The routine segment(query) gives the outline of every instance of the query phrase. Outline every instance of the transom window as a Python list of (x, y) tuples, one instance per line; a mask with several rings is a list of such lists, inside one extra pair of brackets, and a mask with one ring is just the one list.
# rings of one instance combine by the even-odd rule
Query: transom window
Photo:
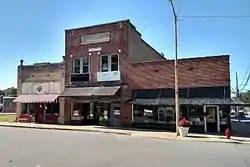
[(105, 55), (101, 56), (101, 64), (100, 71), (103, 72), (114, 71), (118, 71), (119, 69), (119, 55), (117, 54), (112, 54), (110, 55)]
[(84, 57), (80, 58), (75, 58), (73, 61), (73, 73), (78, 74), (85, 74), (89, 73), (90, 69), (90, 58), (88, 57)]

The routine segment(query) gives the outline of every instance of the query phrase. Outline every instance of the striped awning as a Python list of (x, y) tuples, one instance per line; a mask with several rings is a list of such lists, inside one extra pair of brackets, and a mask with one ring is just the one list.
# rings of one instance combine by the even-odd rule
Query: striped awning
[(51, 94), (47, 95), (21, 95), (16, 98), (13, 102), (22, 103), (51, 103), (56, 102), (57, 97), (58, 99), (59, 94)]

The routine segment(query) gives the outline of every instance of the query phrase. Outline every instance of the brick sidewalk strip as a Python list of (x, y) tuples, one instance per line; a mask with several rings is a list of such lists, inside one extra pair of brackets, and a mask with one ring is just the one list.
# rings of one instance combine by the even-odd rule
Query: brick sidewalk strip
[(0, 126), (11, 127), (26, 128), (43, 129), (60, 130), (81, 131), (92, 132), (109, 133), (116, 134), (127, 135), (135, 137), (143, 137), (159, 139), (173, 140), (190, 141), (209, 142), (220, 143), (224, 143), (245, 144), (250, 144), (250, 138), (237, 137), (233, 137), (229, 140), (225, 138), (225, 136), (208, 135), (204, 134), (189, 134), (188, 137), (183, 137), (185, 138), (178, 136), (176, 138), (176, 134), (172, 132), (153, 132), (149, 131), (149, 132), (134, 130), (113, 129), (105, 127), (99, 126), (81, 126), (59, 125), (40, 124), (28, 123), (16, 123), (0, 122)]

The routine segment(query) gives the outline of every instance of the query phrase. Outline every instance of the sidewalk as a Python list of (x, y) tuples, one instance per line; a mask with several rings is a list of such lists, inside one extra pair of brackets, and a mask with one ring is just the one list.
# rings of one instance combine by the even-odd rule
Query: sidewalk
[(119, 129), (114, 129), (101, 126), (80, 126), (58, 125), (41, 124), (27, 123), (18, 123), (0, 122), (0, 126), (10, 127), (29, 128), (41, 129), (62, 130), (82, 131), (93, 132), (107, 133), (118, 134), (127, 135), (135, 137), (143, 137), (160, 139), (173, 140), (194, 141), (208, 142), (223, 143), (247, 144), (250, 144), (250, 138), (237, 137), (233, 137), (229, 140), (225, 138), (225, 136), (210, 135), (202, 134), (190, 134), (186, 137), (183, 138), (179, 136), (176, 137), (176, 134), (172, 132), (142, 131), (134, 129), (129, 130)]

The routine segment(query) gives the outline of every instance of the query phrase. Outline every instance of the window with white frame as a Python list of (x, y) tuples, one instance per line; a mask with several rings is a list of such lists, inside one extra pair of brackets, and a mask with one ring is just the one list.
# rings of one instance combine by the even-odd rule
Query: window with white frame
[(101, 56), (101, 65), (100, 69), (101, 67), (100, 71), (103, 72), (114, 71), (118, 71), (119, 69), (119, 55), (117, 54), (112, 54), (110, 55), (105, 55)]
[(88, 57), (84, 57), (80, 58), (75, 58), (73, 61), (73, 73), (76, 74), (85, 74), (89, 73), (90, 69), (89, 71), (90, 65), (90, 58)]
[(119, 65), (119, 60), (118, 56), (119, 58), (118, 54), (114, 54), (110, 56), (111, 58), (110, 57), (111, 61), (111, 71), (118, 71)]

